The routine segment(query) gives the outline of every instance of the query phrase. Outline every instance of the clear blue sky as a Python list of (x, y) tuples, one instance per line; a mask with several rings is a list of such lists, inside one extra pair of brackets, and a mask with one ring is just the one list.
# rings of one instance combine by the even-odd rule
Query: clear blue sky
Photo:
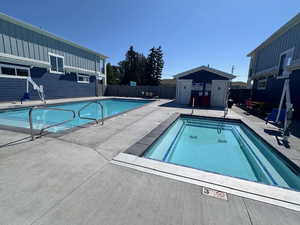
[(164, 52), (165, 66), (163, 73), (164, 79), (175, 74), (202, 65), (209, 64), (214, 67), (230, 73), (233, 63), (236, 68), (235, 73), (239, 77), (235, 80), (246, 80), (247, 76), (249, 60), (245, 55), (300, 11), (300, 0), (253, 0), (249, 1), (241, 0), (115, 0), (50, 0), (29, 0), (25, 1), (15, 0), (6, 0), (1, 2), (1, 12), (40, 27), (59, 36), (109, 56), (109, 61), (114, 64), (122, 60), (127, 49), (131, 44), (138, 51), (147, 55), (149, 49), (153, 46), (162, 46)]

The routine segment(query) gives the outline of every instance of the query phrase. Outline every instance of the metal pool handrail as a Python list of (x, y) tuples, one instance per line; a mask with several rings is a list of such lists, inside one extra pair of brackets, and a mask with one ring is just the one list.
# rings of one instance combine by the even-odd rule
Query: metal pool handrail
[(91, 101), (93, 102), (90, 102), (85, 105), (79, 109), (78, 113), (78, 117), (82, 119), (94, 120), (98, 125), (98, 120), (96, 118), (86, 117), (81, 116), (81, 114), (80, 114), (82, 110), (86, 108), (90, 105), (94, 103), (94, 104), (98, 104), (100, 106), (101, 110), (101, 125), (105, 124), (104, 123), (104, 108), (102, 104), (100, 102), (96, 101)]
[(224, 115), (224, 119), (227, 115), (228, 113), (228, 106), (229, 94), (229, 90), (228, 90), (225, 96), (225, 100)]
[(58, 126), (66, 123), (71, 121), (75, 119), (76, 115), (76, 112), (73, 110), (57, 108), (51, 108), (48, 106), (34, 106), (29, 109), (29, 121), (31, 133), (31, 138), (33, 141), (35, 137), (34, 136), (33, 127), (32, 118), (32, 114), (33, 110), (38, 109), (43, 109), (48, 110), (59, 111), (72, 112), (73, 114), (73, 115), (72, 119), (65, 120), (61, 122), (47, 126), (41, 129), (40, 131), (40, 135), (42, 135), (43, 131), (52, 127)]

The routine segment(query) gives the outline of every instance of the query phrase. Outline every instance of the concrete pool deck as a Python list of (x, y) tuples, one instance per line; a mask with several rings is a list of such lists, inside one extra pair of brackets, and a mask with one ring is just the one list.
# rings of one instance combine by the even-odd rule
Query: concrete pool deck
[[(235, 224), (298, 225), (300, 220), (300, 212), (295, 211), (230, 194), (227, 201), (207, 196), (202, 194), (202, 188), (196, 185), (167, 178), (112, 164), (111, 159), (128, 148), (149, 133), (159, 124), (175, 113), (191, 114), (191, 109), (177, 107), (168, 100), (160, 100), (133, 111), (108, 119), (103, 126), (93, 125), (56, 138), (47, 136), (38, 139), (33, 142), (29, 140), (29, 135), (0, 129), (0, 224), (73, 224), (123, 224), (205, 224)], [(230, 111), (228, 116), (232, 118), (245, 118), (252, 121), (256, 129), (272, 142), (277, 145), (276, 139), (264, 132), (265, 128), (274, 129), (272, 125), (265, 126), (263, 121), (249, 116), (245, 116), (240, 109), (236, 108)], [(292, 137), (290, 150), (279, 145), (280, 150), (300, 166), (300, 146), (297, 138)], [(205, 116), (223, 116), (223, 111), (198, 109), (193, 114)]]

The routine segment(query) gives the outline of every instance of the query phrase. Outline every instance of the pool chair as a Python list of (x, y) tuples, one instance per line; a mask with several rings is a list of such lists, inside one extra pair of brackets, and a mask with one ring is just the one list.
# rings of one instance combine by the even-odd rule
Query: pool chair
[[(265, 119), (267, 125), (269, 122), (276, 123), (276, 118), (279, 112), (279, 110), (277, 108), (273, 108), (271, 113), (269, 113)], [(281, 111), (280, 109), (280, 113), (277, 123), (284, 123), (286, 112), (285, 108), (284, 110), (283, 108)]]

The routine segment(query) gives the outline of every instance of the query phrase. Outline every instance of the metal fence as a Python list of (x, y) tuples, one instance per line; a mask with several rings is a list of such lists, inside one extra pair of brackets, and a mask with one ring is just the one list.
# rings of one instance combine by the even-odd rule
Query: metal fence
[(146, 94), (151, 92), (153, 96), (158, 96), (159, 98), (174, 99), (176, 96), (176, 87), (162, 86), (137, 86), (115, 85), (107, 85), (105, 95), (108, 96), (132, 97), (144, 97)]

